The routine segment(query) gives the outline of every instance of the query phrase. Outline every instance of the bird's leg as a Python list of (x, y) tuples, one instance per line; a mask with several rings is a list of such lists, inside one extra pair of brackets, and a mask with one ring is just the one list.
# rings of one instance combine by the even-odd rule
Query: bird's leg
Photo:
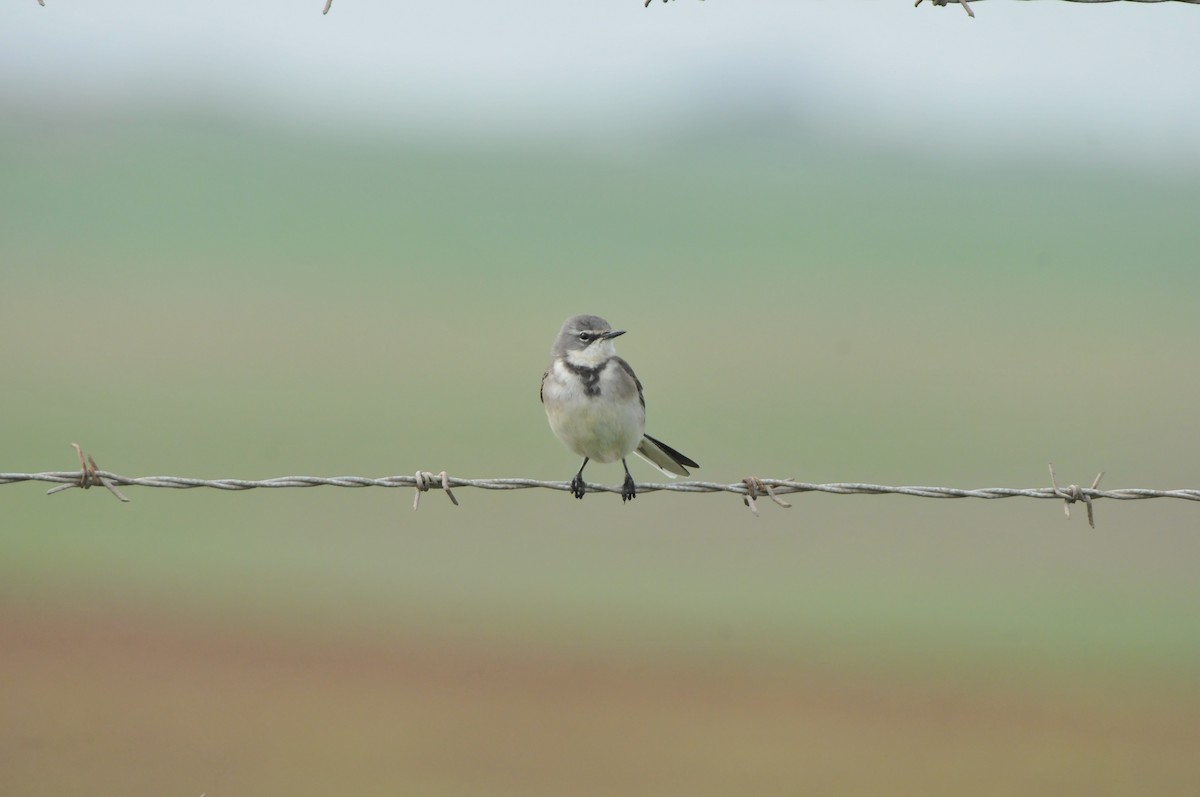
[(589, 460), (586, 456), (579, 470), (570, 483), (572, 494), (578, 499), (582, 499), (585, 493), (585, 483), (583, 479), (583, 470)]
[(623, 503), (636, 497), (636, 489), (634, 480), (628, 470), (626, 461), (622, 458), (622, 463), (625, 470), (625, 479), (622, 488), (622, 499)]

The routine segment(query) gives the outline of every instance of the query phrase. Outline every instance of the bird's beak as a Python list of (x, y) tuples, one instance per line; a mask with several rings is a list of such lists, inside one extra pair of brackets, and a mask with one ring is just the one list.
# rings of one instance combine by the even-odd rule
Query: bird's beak
[(621, 335), (625, 334), (626, 330), (611, 330), (602, 334), (602, 339), (609, 339), (617, 337)]

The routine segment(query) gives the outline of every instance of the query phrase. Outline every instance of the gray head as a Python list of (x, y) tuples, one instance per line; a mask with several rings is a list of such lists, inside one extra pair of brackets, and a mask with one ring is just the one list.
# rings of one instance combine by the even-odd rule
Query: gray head
[(626, 330), (613, 330), (611, 326), (605, 319), (592, 315), (576, 315), (566, 320), (559, 332), (552, 349), (552, 357), (557, 358), (569, 355), (571, 360), (604, 360), (616, 353), (610, 340), (623, 334)]

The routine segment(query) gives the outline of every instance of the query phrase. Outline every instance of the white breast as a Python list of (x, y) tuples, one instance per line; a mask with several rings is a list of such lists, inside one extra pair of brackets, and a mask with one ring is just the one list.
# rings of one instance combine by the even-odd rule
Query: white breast
[(644, 410), (634, 394), (634, 400), (615, 401), (617, 383), (624, 376), (616, 362), (609, 362), (600, 375), (598, 396), (587, 396), (582, 381), (561, 362), (555, 361), (543, 387), (543, 400), (551, 428), (559, 439), (576, 454), (603, 463), (617, 462), (631, 454), (641, 441), (644, 433)]

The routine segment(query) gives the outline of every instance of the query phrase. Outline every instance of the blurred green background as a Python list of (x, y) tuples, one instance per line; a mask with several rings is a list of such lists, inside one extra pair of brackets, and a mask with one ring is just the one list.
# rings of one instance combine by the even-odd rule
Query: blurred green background
[[(553, 337), (565, 316), (591, 311), (630, 331), (618, 345), (647, 385), (648, 429), (700, 462), (704, 480), (768, 477), (969, 487), (1046, 485), (1051, 459), (1065, 482), (1169, 489), (1200, 485), (1196, 456), (1198, 184), (1193, 160), (1174, 170), (1026, 152), (983, 156), (842, 140), (782, 124), (703, 125), (645, 146), (592, 147), (535, 136), (449, 137), (293, 127), (192, 107), (14, 104), (0, 123), (0, 359), (4, 373), (2, 471), (71, 470), (71, 441), (120, 474), (247, 478), (435, 472), (567, 480), (579, 464), (551, 435), (535, 395)], [(0, 792), (7, 794), (401, 794), (1072, 794), (1190, 794), (1200, 776), (1200, 593), (1196, 507), (1180, 501), (1098, 502), (1096, 530), (1054, 502), (805, 495), (753, 517), (735, 496), (651, 493), (625, 506), (613, 495), (458, 490), (459, 508), (432, 492), (413, 513), (410, 490), (171, 491), (129, 488), (127, 506), (100, 490), (44, 497), (44, 484), (0, 489)], [(592, 466), (590, 479), (619, 483), (619, 467)], [(639, 461), (638, 481), (660, 479)]]

